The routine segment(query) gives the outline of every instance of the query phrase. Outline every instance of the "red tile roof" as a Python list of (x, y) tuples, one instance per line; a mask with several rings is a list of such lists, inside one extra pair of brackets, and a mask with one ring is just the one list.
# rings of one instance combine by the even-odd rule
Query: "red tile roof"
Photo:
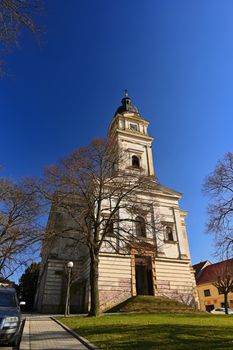
[(203, 261), (198, 263), (194, 265), (193, 264), (193, 268), (195, 271), (195, 277), (197, 277), (199, 273), (202, 269), (206, 263), (208, 263), (207, 259), (206, 261)]
[(218, 272), (219, 274), (222, 273), (220, 272), (225, 270), (228, 265), (232, 271), (232, 275), (233, 273), (233, 259), (229, 259), (227, 260), (206, 266), (202, 271), (202, 273), (198, 276), (197, 281), (197, 285), (198, 285), (215, 281), (217, 278)]

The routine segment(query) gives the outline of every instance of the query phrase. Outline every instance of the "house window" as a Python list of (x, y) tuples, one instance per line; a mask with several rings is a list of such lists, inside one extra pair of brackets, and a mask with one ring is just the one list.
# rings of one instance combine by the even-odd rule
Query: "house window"
[(146, 237), (146, 226), (145, 221), (143, 217), (138, 216), (138, 218), (137, 216), (135, 221), (136, 231), (136, 236), (139, 237)]
[(132, 156), (132, 166), (135, 168), (139, 168), (140, 166), (140, 162), (138, 157), (136, 156)]
[(129, 126), (130, 129), (134, 131), (138, 131), (139, 127), (138, 129), (138, 124), (130, 123)]
[(165, 228), (165, 241), (174, 241), (173, 232), (173, 226), (171, 225), (166, 225)]
[(204, 290), (204, 296), (206, 297), (211, 296), (210, 290), (209, 289), (205, 289), (207, 290)]

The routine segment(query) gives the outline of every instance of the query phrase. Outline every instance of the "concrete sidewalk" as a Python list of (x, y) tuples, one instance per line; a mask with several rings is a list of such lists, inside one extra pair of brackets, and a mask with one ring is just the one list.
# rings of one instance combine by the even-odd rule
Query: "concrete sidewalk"
[(25, 324), (22, 338), (20, 346), (20, 350), (48, 350), (52, 349), (61, 350), (67, 349), (74, 350), (85, 350), (89, 348), (85, 346), (82, 343), (49, 317), (44, 317), (27, 317)]

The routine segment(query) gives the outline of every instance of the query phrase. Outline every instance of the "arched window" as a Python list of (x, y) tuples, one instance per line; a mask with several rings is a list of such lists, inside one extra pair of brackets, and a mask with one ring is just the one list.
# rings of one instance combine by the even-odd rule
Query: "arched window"
[(139, 168), (140, 166), (140, 162), (138, 157), (136, 156), (132, 156), (132, 166), (135, 168)]
[(137, 216), (135, 221), (136, 231), (136, 236), (139, 237), (146, 237), (146, 226), (145, 221), (143, 217), (138, 216), (138, 218)]
[(171, 226), (166, 226), (165, 237), (166, 240), (168, 241), (172, 241), (174, 240), (173, 235), (173, 230)]

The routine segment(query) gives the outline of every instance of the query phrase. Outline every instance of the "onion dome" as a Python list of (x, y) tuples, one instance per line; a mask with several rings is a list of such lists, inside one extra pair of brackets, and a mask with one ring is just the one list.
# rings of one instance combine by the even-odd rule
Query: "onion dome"
[(125, 112), (129, 112), (137, 114), (139, 116), (140, 114), (138, 110), (132, 103), (131, 99), (128, 94), (128, 92), (129, 91), (125, 90), (123, 99), (121, 101), (121, 106), (118, 107), (115, 113), (115, 115), (117, 114), (121, 114)]

